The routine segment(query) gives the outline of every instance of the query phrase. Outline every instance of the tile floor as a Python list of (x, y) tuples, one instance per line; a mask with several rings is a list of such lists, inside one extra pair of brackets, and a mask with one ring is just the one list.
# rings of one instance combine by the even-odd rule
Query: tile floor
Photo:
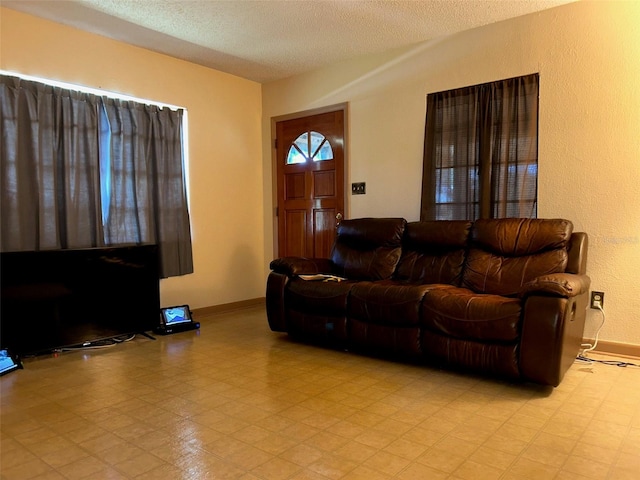
[(141, 336), (112, 348), (71, 352), (25, 360), (25, 368), (1, 377), (1, 479), (22, 479), (265, 479), (269, 480), (502, 479), (640, 479), (640, 368), (576, 362), (557, 389), (498, 381), (294, 343), (285, 335), (269, 331), (263, 308), (253, 308), (234, 313), (200, 318), (202, 329), (149, 340)]

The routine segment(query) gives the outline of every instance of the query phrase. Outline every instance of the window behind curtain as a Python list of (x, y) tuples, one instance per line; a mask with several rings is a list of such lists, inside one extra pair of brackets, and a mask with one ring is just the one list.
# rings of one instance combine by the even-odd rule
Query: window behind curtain
[(12, 76), (0, 75), (0, 117), (3, 143), (0, 148), (1, 216), (1, 251), (83, 248), (115, 245), (155, 243), (159, 245), (161, 277), (193, 273), (190, 231), (185, 182), (183, 152), (182, 111), (70, 90)]
[(539, 74), (524, 76), (427, 95), (421, 216), (423, 220), (465, 219), (518, 217), (535, 218), (537, 214), (538, 99)]

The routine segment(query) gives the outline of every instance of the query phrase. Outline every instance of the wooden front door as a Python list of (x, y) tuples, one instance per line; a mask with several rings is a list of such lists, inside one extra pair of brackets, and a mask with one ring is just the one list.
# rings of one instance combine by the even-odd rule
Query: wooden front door
[(344, 214), (344, 140), (345, 134), (344, 109), (340, 109), (276, 122), (276, 151), (278, 250), (278, 256), (328, 257), (335, 237), (335, 227)]

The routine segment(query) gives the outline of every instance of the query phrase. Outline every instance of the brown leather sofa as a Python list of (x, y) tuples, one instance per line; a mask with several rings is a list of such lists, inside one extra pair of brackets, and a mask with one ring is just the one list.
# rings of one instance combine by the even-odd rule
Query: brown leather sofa
[[(574, 232), (571, 221), (560, 219), (493, 219), (489, 220), (408, 222), (401, 218), (363, 218), (343, 221), (339, 226), (330, 258), (279, 258), (271, 261), (266, 293), (267, 317), (271, 329), (307, 341), (326, 341), (348, 349), (407, 358), (445, 367), (452, 367), (507, 379), (557, 386), (578, 354), (582, 340), (590, 282), (586, 274), (587, 234)], [(304, 281), (299, 275), (325, 273), (345, 277), (344, 281)]]

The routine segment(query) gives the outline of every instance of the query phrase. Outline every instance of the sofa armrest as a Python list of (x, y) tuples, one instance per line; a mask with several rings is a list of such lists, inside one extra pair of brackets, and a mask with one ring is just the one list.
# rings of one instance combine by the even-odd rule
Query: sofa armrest
[(557, 386), (573, 363), (581, 347), (584, 329), (588, 299), (588, 293), (585, 293), (571, 297), (564, 297), (547, 295), (530, 295), (524, 300), (520, 347), (519, 351), (521, 376), (525, 379), (541, 384)]
[(520, 291), (520, 296), (523, 297), (531, 295), (549, 295), (570, 298), (580, 295), (589, 291), (590, 283), (590, 279), (587, 275), (583, 275), (566, 273), (557, 273), (541, 276), (525, 284)]
[(564, 273), (556, 273), (539, 277), (525, 284), (520, 293), (524, 300), (520, 348), (520, 367), (522, 376), (526, 379), (542, 384), (557, 386), (574, 361), (580, 349), (584, 329), (590, 279), (587, 275)]
[(333, 273), (333, 263), (328, 258), (315, 258), (293, 257), (282, 257), (274, 260), (269, 264), (272, 271), (292, 277), (296, 275), (307, 274), (329, 273)]
[(272, 331), (279, 332), (287, 332), (285, 309), (285, 293), (290, 277), (284, 274), (271, 271), (267, 279), (266, 298), (266, 312), (269, 325)]

